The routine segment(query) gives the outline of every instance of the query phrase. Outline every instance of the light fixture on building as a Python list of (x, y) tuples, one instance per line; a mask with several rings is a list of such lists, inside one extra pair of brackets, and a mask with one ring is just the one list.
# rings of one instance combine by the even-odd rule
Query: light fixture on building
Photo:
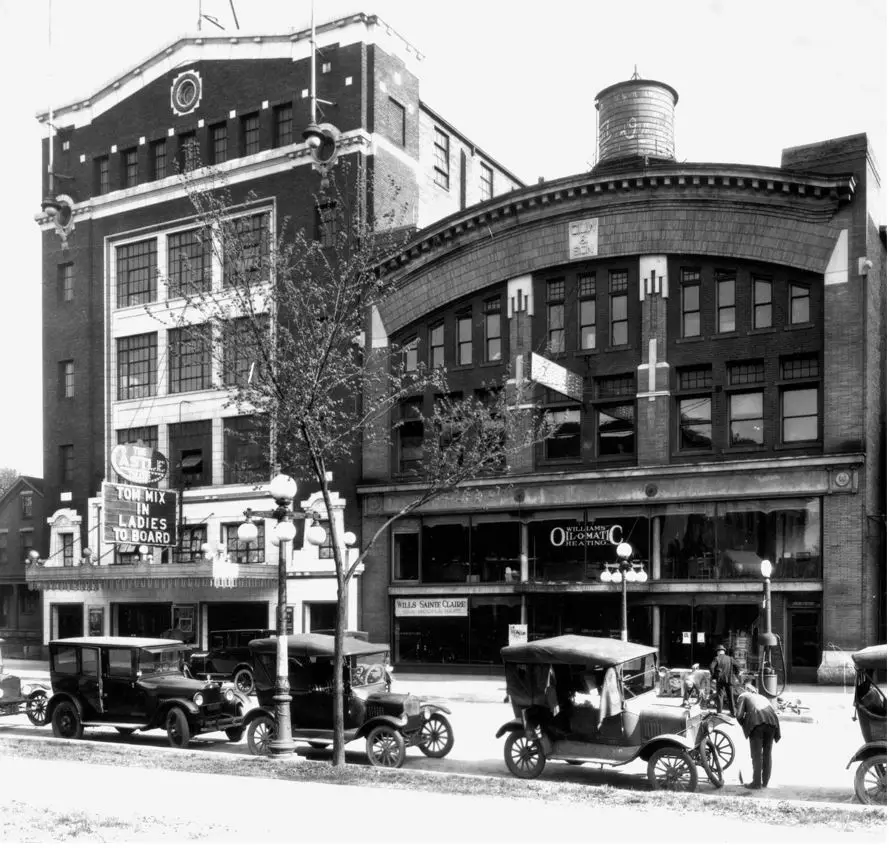
[(766, 559), (761, 562), (760, 570), (764, 583), (765, 630), (759, 634), (759, 644), (762, 650), (759, 679), (761, 693), (769, 697), (777, 697), (777, 676), (771, 661), (771, 648), (777, 644), (777, 638), (772, 632), (771, 599), (771, 579), (773, 568), (771, 561)]
[(645, 582), (649, 579), (642, 562), (638, 560), (630, 561), (633, 551), (632, 546), (626, 542), (622, 542), (616, 546), (617, 563), (606, 563), (600, 575), (600, 580), (607, 583), (611, 582), (621, 584), (622, 594), (621, 619), (621, 637), (622, 641), (628, 641), (627, 590), (626, 584), (632, 582)]
[(87, 547), (82, 550), (82, 558), (81, 563), (83, 566), (92, 565), (96, 565), (98, 562), (98, 558), (93, 552), (91, 548)]
[(318, 123), (318, 103), (335, 107), (335, 102), (317, 98), (316, 69), (316, 36), (314, 12), (314, 1), (311, 8), (310, 63), (310, 122), (302, 134), (313, 162), (312, 168), (322, 173), (321, 187), (324, 191), (329, 185), (328, 172), (335, 165), (338, 155), (338, 144), (340, 132), (334, 125), (326, 122)]
[(269, 754), (274, 757), (286, 757), (292, 755), (295, 748), (291, 729), (286, 620), (287, 551), (296, 536), (296, 529), (292, 518), (312, 518), (314, 524), (306, 530), (305, 539), (311, 544), (322, 545), (326, 539), (326, 532), (318, 522), (319, 518), (317, 513), (308, 514), (290, 509), (297, 492), (297, 482), (289, 475), (277, 474), (269, 485), (268, 492), (277, 504), (275, 510), (265, 511), (244, 510), (245, 520), (238, 528), (238, 539), (248, 545), (258, 539), (258, 530), (253, 517), (265, 517), (277, 519), (273, 537), (278, 547), (278, 608), (276, 633), (277, 639), (275, 693), (273, 699), (276, 705), (276, 733), (269, 745)]

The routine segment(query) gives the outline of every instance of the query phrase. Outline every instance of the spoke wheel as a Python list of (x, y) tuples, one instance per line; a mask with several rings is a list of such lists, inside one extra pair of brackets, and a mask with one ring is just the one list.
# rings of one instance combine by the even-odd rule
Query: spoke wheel
[(648, 777), (653, 789), (683, 792), (693, 792), (697, 785), (697, 768), (688, 753), (678, 748), (661, 748), (654, 752), (648, 763)]
[(48, 701), (45, 690), (38, 690), (33, 692), (28, 696), (26, 708), (26, 714), (31, 723), (36, 726), (44, 726), (47, 722), (47, 707)]
[(275, 724), (273, 720), (267, 716), (259, 716), (250, 723), (247, 733), (247, 739), (248, 749), (251, 754), (255, 756), (268, 756), (270, 751), (269, 747), (275, 733)]
[(717, 788), (721, 788), (724, 784), (723, 768), (715, 745), (709, 736), (701, 740), (698, 750), (700, 760), (709, 781)]
[(454, 743), (453, 731), (448, 719), (439, 713), (435, 713), (428, 719), (424, 721), (419, 733), (417, 745), (424, 755), (431, 758), (444, 758), (451, 750)]
[(65, 701), (57, 705), (53, 711), (51, 720), (54, 735), (61, 738), (74, 739), (80, 739), (83, 735), (83, 726), (76, 708), (72, 703)]
[(400, 768), (404, 763), (406, 752), (406, 748), (403, 736), (400, 732), (386, 726), (379, 726), (371, 730), (367, 737), (366, 744), (367, 755), (372, 765), (393, 768)]
[(504, 745), (504, 757), (507, 767), (514, 776), (525, 779), (532, 779), (538, 777), (544, 769), (546, 762), (546, 755), (538, 740), (531, 740), (527, 738), (523, 730), (515, 730), (508, 735)]
[(877, 754), (861, 762), (856, 772), (854, 784), (856, 795), (862, 804), (885, 806), (887, 801), (886, 782), (886, 767), (887, 759), (886, 754)]
[(178, 707), (172, 707), (166, 715), (165, 726), (168, 740), (170, 745), (175, 748), (187, 748), (191, 736), (187, 718), (182, 709)]
[(715, 729), (710, 731), (708, 737), (713, 744), (716, 750), (722, 770), (725, 771), (730, 767), (734, 760), (735, 756), (735, 747), (729, 735), (720, 729)]
[(240, 669), (234, 674), (233, 681), (237, 689), (242, 693), (248, 695), (252, 693), (254, 688), (254, 674), (248, 669)]

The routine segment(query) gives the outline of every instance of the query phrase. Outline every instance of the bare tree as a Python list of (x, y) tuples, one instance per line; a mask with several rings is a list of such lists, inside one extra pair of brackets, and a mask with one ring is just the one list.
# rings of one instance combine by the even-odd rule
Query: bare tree
[(2, 496), (13, 484), (19, 475), (15, 469), (7, 467), (0, 468), (0, 496)]
[(248, 197), (236, 203), (228, 187), (184, 178), (200, 226), (194, 237), (202, 249), (214, 252), (224, 270), (222, 286), (213, 292), (195, 262), (179, 264), (172, 293), (186, 297), (175, 318), (192, 351), (205, 356), (210, 349), (229, 402), (243, 412), (257, 411), (269, 417), (271, 432), (269, 451), (277, 467), (313, 480), (322, 494), (329, 517), (333, 515), (328, 470), (359, 458), (364, 434), (389, 441), (403, 423), (395, 413), (419, 396), (435, 395), (431, 416), (417, 404), (411, 423), (421, 422), (423, 459), (407, 501), (368, 538), (363, 538), (351, 564), (345, 561), (341, 530), (335, 521), (329, 521), (337, 587), (334, 675), (334, 765), (344, 765), (343, 706), (343, 644), (350, 580), (392, 523), (446, 493), (480, 478), (507, 473), (511, 453), (523, 451), (545, 436), (546, 422), (529, 412), (523, 400), (525, 386), (507, 373), (468, 398), (450, 396), (445, 368), (431, 369), (398, 345), (369, 351), (370, 312), (394, 293), (397, 283), (382, 271), (385, 257), (395, 253), (412, 231), (400, 226), (398, 193), (393, 188), (383, 203), (378, 191), (376, 207), (390, 210), (373, 222), (365, 211), (366, 188), (364, 171), (341, 161), (325, 195), (314, 198), (320, 231), (311, 233), (279, 221), (277, 238), (268, 239), (268, 215)]

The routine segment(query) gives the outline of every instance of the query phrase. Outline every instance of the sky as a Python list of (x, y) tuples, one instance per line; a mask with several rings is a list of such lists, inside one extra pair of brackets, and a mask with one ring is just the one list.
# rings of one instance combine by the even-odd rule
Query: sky
[[(589, 171), (596, 153), (594, 96), (604, 87), (638, 74), (670, 84), (680, 94), (674, 119), (677, 160), (780, 166), (781, 149), (866, 131), (885, 177), (889, 163), (887, 136), (886, 0), (549, 0), (545, 3), (516, 0), (449, 0), (441, 4), (411, 0), (314, 0), (317, 23), (360, 11), (378, 15), (424, 54), (420, 75), (421, 98), (495, 159), (529, 183)], [(42, 476), (41, 261), (39, 232), (33, 217), (40, 209), (40, 141), (45, 131), (34, 117), (51, 106), (87, 98), (103, 84), (196, 27), (200, 7), (228, 30), (236, 29), (228, 0), (154, 0), (148, 5), (114, 0), (53, 0), (50, 48), (50, 0), (0, 0), (0, 30), (6, 35), (0, 55), (7, 129), (0, 136), (6, 198), (0, 205), (0, 246), (9, 266), (0, 283), (0, 466)], [(282, 32), (309, 27), (311, 0), (234, 0), (242, 32)]]

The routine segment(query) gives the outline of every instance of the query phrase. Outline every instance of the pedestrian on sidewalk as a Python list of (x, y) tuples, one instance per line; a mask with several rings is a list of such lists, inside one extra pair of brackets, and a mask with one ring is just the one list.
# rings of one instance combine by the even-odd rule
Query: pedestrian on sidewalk
[(753, 779), (751, 783), (744, 784), (745, 788), (756, 789), (767, 787), (771, 776), (773, 743), (780, 740), (780, 723), (777, 713), (768, 698), (757, 693), (756, 688), (749, 682), (739, 697), (736, 709), (736, 717), (742, 728), (745, 736), (749, 741), (753, 770)]
[(722, 714), (725, 695), (728, 694), (728, 711), (731, 716), (735, 716), (732, 688), (732, 679), (736, 671), (733, 661), (726, 653), (725, 647), (721, 644), (716, 647), (716, 654), (710, 666), (711, 679), (715, 684), (715, 690), (718, 713)]

